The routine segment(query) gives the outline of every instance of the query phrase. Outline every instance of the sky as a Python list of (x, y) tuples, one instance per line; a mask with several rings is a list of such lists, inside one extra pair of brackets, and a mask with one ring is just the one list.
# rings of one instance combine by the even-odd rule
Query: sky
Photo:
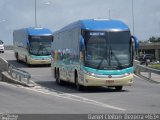
[[(132, 5), (132, 0), (37, 0), (36, 9), (37, 7), (37, 23), (39, 27), (49, 28), (53, 32), (54, 32), (71, 23), (78, 20), (83, 19), (115, 19), (120, 20), (124, 22), (130, 27), (131, 33), (135, 35), (139, 40), (148, 40), (151, 36), (160, 37), (160, 0), (133, 0), (134, 31), (133, 33), (133, 28)], [(13, 30), (17, 29), (29, 27), (35, 27), (35, 0), (0, 0), (0, 39), (4, 41), (4, 44), (9, 45), (13, 45)]]

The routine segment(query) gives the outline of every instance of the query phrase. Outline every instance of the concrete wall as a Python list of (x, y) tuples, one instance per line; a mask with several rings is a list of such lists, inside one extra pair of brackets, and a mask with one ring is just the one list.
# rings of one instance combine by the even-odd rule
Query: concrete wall
[(0, 80), (6, 82), (8, 82), (21, 85), (29, 87), (34, 87), (35, 85), (35, 84), (31, 79), (29, 83), (28, 83), (18, 80), (18, 78), (16, 79), (15, 77), (14, 79), (12, 75), (7, 72), (9, 72), (8, 68), (8, 64), (9, 65), (7, 61), (1, 57), (0, 58)]
[(1, 73), (5, 71), (8, 71), (8, 62), (4, 59), (0, 57), (0, 77), (1, 79), (2, 75)]
[(5, 45), (4, 48), (6, 50), (13, 50), (13, 45)]

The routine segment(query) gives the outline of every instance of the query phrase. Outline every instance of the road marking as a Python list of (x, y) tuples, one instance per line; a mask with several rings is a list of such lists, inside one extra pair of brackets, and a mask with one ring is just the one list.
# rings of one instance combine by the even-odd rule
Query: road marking
[(18, 87), (21, 88), (32, 91), (40, 93), (47, 95), (49, 95), (63, 98), (79, 102), (90, 104), (98, 106), (112, 109), (121, 111), (125, 111), (127, 110), (119, 107), (118, 107), (107, 104), (100, 102), (90, 99), (83, 97), (81, 97), (76, 95), (70, 94), (55, 90), (52, 91), (46, 88), (40, 86), (36, 86), (32, 88), (29, 88), (18, 85), (6, 83), (4, 82), (0, 82), (0, 84), (2, 84), (6, 86)]
[(37, 92), (45, 94), (54, 96), (63, 98), (68, 99), (75, 101), (86, 103), (99, 106), (112, 109), (123, 111), (125, 111), (127, 110), (119, 107), (116, 107), (111, 105), (100, 102), (90, 99), (82, 97), (76, 95), (70, 94), (55, 90), (56, 91), (51, 91), (45, 88), (40, 86), (37, 86), (33, 88), (29, 88), (23, 87), (26, 89), (27, 89)]

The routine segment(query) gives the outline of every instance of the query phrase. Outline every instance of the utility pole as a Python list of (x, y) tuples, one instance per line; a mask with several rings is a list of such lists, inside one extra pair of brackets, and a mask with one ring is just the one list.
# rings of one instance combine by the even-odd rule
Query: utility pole
[(109, 19), (111, 19), (110, 9), (108, 10), (109, 14), (108, 12), (109, 15)]
[(35, 0), (35, 27), (37, 27), (37, 1)]
[(134, 1), (132, 0), (132, 24), (133, 36), (135, 34), (134, 31)]

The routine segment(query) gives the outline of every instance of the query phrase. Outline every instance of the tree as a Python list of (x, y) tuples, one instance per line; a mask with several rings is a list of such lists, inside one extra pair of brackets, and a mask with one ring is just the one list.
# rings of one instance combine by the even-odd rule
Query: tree
[(155, 43), (156, 42), (160, 42), (160, 37), (155, 37), (153, 36), (149, 38), (149, 42)]

